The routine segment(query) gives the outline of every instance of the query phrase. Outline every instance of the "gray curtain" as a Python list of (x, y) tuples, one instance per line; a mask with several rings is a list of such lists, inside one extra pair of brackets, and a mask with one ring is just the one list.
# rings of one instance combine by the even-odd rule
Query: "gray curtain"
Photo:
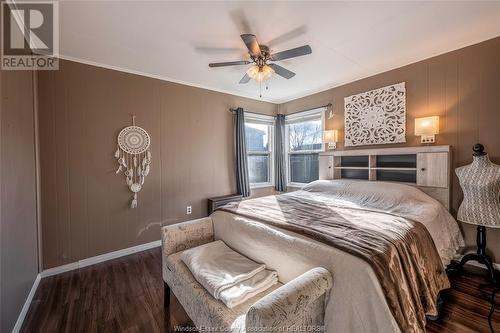
[(279, 113), (276, 118), (275, 129), (275, 188), (277, 191), (284, 192), (287, 190), (286, 163), (285, 146), (285, 115)]
[(236, 176), (237, 192), (244, 197), (250, 196), (250, 187), (248, 169), (247, 153), (245, 135), (245, 123), (244, 112), (242, 108), (238, 108), (233, 111), (234, 139), (235, 157), (236, 166), (235, 164)]

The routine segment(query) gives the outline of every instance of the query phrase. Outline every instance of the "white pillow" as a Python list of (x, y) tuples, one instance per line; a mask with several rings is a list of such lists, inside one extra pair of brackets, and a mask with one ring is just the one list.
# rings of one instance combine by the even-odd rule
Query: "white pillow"
[(420, 222), (426, 226), (433, 239), (444, 265), (448, 264), (460, 247), (464, 246), (464, 241), (456, 222), (445, 207), (439, 202), (416, 187), (408, 185), (390, 182), (357, 180), (347, 180), (322, 180), (313, 182), (305, 186), (302, 190), (308, 192), (312, 196), (317, 196), (319, 200), (325, 200), (336, 206), (367, 210), (381, 211), (398, 216)]
[(340, 179), (342, 180), (321, 180), (310, 183), (303, 188), (304, 191), (330, 196), (338, 203), (348, 206), (387, 212), (393, 214), (420, 221), (435, 218), (442, 206), (440, 203), (416, 187), (408, 185), (390, 182)]

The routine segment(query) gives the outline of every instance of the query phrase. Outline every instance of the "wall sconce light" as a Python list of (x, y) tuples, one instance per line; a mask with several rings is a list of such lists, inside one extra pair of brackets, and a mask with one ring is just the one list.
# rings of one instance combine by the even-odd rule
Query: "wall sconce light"
[(415, 118), (415, 136), (421, 136), (421, 143), (435, 143), (435, 135), (439, 133), (439, 116), (430, 116), (432, 117)]
[(328, 148), (329, 150), (336, 149), (336, 144), (338, 140), (338, 131), (336, 130), (325, 130), (323, 134), (323, 142), (328, 144)]

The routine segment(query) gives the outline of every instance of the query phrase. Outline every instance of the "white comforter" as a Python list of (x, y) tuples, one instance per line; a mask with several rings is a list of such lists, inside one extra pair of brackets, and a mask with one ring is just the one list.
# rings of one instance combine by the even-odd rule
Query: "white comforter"
[[(306, 271), (317, 266), (325, 267), (333, 274), (334, 283), (328, 303), (325, 321), (328, 332), (354, 333), (363, 332), (400, 332), (399, 328), (392, 315), (375, 274), (369, 265), (363, 260), (310, 238), (225, 212), (216, 211), (212, 216), (216, 240), (220, 239), (233, 249), (256, 261), (264, 263), (269, 269), (276, 270), (282, 283), (286, 283)], [(459, 247), (463, 245), (463, 240), (456, 222), (441, 204), (416, 188), (400, 184), (379, 182), (344, 181), (318, 181), (310, 184), (295, 195), (314, 196), (318, 201), (333, 200), (340, 206), (352, 206), (368, 210), (381, 211), (419, 221), (426, 226), (445, 265), (451, 260)]]

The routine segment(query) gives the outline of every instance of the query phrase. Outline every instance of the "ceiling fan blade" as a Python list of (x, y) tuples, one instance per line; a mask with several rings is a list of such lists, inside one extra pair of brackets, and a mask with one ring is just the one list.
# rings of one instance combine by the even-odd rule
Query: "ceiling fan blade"
[(287, 79), (289, 79), (295, 76), (296, 74), (293, 72), (288, 70), (283, 67), (276, 64), (269, 64), (269, 65), (275, 72), (277, 74)]
[(309, 45), (306, 45), (299, 47), (280, 52), (271, 55), (271, 60), (276, 61), (292, 58), (305, 55), (310, 54), (312, 53), (312, 49)]
[(261, 50), (256, 38), (256, 36), (252, 34), (242, 34), (240, 36), (245, 44), (249, 51), (252, 56), (260, 56), (261, 54)]
[(278, 44), (282, 43), (297, 37), (307, 32), (307, 26), (303, 25), (302, 25), (275, 38), (266, 43), (269, 47), (273, 47)]
[(233, 62), (229, 62), (211, 63), (210, 62), (209, 67), (221, 67), (228, 66), (241, 65), (245, 65), (250, 64), (250, 61), (231, 61)]
[(237, 8), (239, 9), (230, 10), (229, 15), (231, 19), (235, 25), (236, 31), (244, 32), (248, 32), (255, 31), (252, 27), (243, 9), (241, 8)]
[(245, 84), (249, 82), (251, 78), (250, 77), (248, 74), (245, 74), (239, 82), (239, 84)]

